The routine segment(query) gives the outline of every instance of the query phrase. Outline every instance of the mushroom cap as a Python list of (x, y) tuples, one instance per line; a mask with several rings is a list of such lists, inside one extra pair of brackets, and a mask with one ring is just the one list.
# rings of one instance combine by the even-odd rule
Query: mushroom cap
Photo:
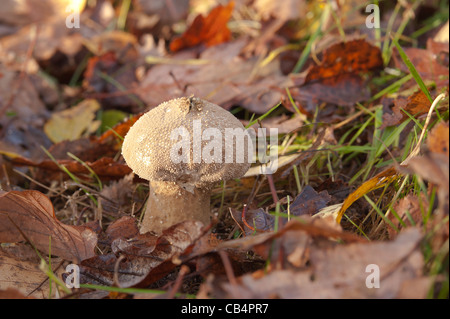
[[(243, 176), (250, 167), (253, 154), (249, 154), (249, 139), (245, 138), (245, 145), (238, 145), (244, 153), (244, 160), (240, 159), (236, 163), (238, 139), (234, 138), (230, 141), (226, 141), (226, 129), (239, 129), (246, 132), (240, 121), (229, 112), (217, 105), (201, 99), (192, 97), (183, 97), (164, 102), (140, 117), (130, 129), (124, 139), (122, 149), (122, 154), (128, 166), (140, 177), (147, 180), (174, 182), (188, 190), (192, 191), (193, 187), (205, 188), (221, 180), (227, 180)], [(214, 161), (210, 159), (205, 161), (204, 147), (214, 140), (218, 141), (215, 136), (221, 136), (221, 147), (214, 148), (212, 152), (212, 143), (208, 149), (209, 154), (216, 153), (222, 156)], [(203, 135), (199, 136), (198, 129), (194, 132), (194, 128), (201, 124), (201, 134), (208, 128), (216, 128), (215, 132), (221, 134), (204, 138)], [(189, 140), (189, 147), (187, 151), (181, 147), (184, 137), (177, 135), (183, 127), (189, 134), (185, 141)], [(189, 160), (174, 160), (173, 154), (180, 154), (189, 154)], [(233, 146), (233, 159), (226, 151), (227, 142)], [(201, 150), (201, 159), (196, 152), (194, 160), (194, 150)]]

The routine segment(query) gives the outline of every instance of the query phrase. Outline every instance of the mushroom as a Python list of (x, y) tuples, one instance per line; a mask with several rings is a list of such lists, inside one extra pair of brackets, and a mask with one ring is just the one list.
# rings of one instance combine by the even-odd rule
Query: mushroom
[(210, 221), (210, 196), (212, 187), (219, 181), (238, 178), (244, 175), (250, 166), (252, 153), (249, 139), (242, 139), (247, 133), (240, 121), (222, 107), (202, 99), (191, 96), (174, 99), (160, 104), (140, 117), (130, 129), (123, 142), (122, 154), (128, 166), (140, 177), (149, 181), (149, 197), (140, 229), (140, 233), (153, 232), (159, 235), (165, 229), (177, 223), (187, 220), (197, 220), (207, 225)]

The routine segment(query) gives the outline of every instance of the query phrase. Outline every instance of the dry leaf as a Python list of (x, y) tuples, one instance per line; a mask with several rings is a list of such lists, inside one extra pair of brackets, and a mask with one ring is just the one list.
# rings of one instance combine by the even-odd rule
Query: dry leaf
[[(227, 294), (221, 297), (258, 298), (281, 298), (285, 299), (310, 298), (395, 298), (403, 295), (404, 287), (422, 276), (422, 271), (424, 263), (419, 244), (422, 237), (417, 229), (413, 228), (400, 234), (396, 240), (391, 242), (356, 243), (347, 245), (337, 245), (331, 249), (321, 249), (317, 246), (310, 248), (310, 260), (311, 266), (302, 271), (286, 270), (275, 270), (259, 277), (257, 273), (241, 276), (237, 285), (229, 283), (222, 284)], [(380, 288), (370, 289), (366, 283), (371, 272), (366, 270), (369, 265), (376, 265), (380, 272)], [(424, 285), (416, 295), (423, 295), (429, 290), (429, 285)]]
[(293, 98), (300, 103), (300, 107), (312, 116), (315, 109), (315, 105), (320, 102), (325, 102), (340, 105), (353, 106), (354, 103), (366, 100), (371, 96), (367, 86), (360, 73), (378, 70), (383, 66), (380, 49), (372, 45), (363, 39), (359, 39), (335, 44), (326, 49), (323, 53), (323, 57), (321, 63), (311, 67), (300, 76), (293, 76), (293, 81), (298, 83), (296, 87), (291, 88), (291, 93)]
[[(389, 219), (399, 231), (402, 229), (402, 224), (400, 220), (407, 226), (405, 227), (412, 226), (410, 218), (415, 225), (421, 225), (423, 221), (423, 217), (427, 210), (429, 206), (428, 200), (422, 195), (419, 199), (416, 195), (408, 194), (407, 196), (399, 200), (393, 207), (395, 211), (398, 216), (398, 218), (391, 213), (388, 217)], [(394, 228), (387, 224), (387, 229), (391, 238), (394, 238), (398, 232)]]
[(49, 198), (40, 192), (31, 190), (22, 192), (16, 191), (12, 191), (0, 195), (0, 242), (14, 242), (28, 240), (36, 247), (40, 250), (48, 254), (50, 245), (52, 254), (71, 261), (79, 262), (95, 255), (94, 250), (97, 243), (97, 236), (91, 229), (81, 226), (75, 226), (65, 225), (56, 219), (53, 206)]
[(349, 195), (345, 200), (336, 218), (336, 222), (340, 223), (343, 216), (345, 212), (354, 202), (368, 193), (376, 189), (383, 187), (398, 178), (400, 175), (394, 167), (392, 167), (385, 170), (378, 174), (374, 177), (365, 182)]
[[(33, 298), (46, 299), (50, 297), (50, 286), (48, 282), (48, 276), (39, 269), (40, 264), (39, 259), (35, 260), (31, 260), (8, 253), (2, 249), (0, 251), (0, 290), (4, 289), (6, 290), (0, 293), (0, 299), (21, 298)], [(62, 272), (62, 268), (58, 270), (55, 266), (59, 264), (60, 260), (53, 258), (54, 272), (59, 276)], [(56, 297), (56, 283), (52, 282), (52, 297)]]
[(37, 167), (46, 171), (47, 178), (51, 178), (47, 175), (51, 173), (61, 174), (63, 170), (58, 166), (63, 166), (70, 172), (77, 176), (83, 177), (90, 176), (91, 172), (83, 164), (87, 166), (101, 179), (119, 179), (131, 173), (132, 171), (127, 165), (115, 162), (112, 158), (104, 157), (94, 162), (88, 162), (80, 163), (74, 160), (57, 160), (57, 163), (51, 160), (44, 160), (40, 162), (35, 162), (25, 158), (18, 157), (13, 159), (12, 162), (15, 165), (19, 165)]
[(99, 127), (100, 122), (95, 120), (95, 113), (101, 108), (97, 101), (90, 99), (86, 99), (74, 107), (58, 112), (53, 113), (49, 121), (44, 125), (44, 130), (48, 137), (55, 143), (56, 143), (66, 140), (74, 140), (80, 138), (85, 133), (92, 133)]
[(448, 156), (449, 158), (449, 123), (440, 122), (429, 132), (426, 143), (427, 143), (428, 149), (432, 152), (436, 153), (440, 153)]
[(313, 66), (308, 71), (305, 81), (305, 83), (335, 77), (342, 74), (351, 73), (356, 74), (360, 72), (365, 72), (378, 69), (383, 66), (380, 49), (377, 47), (370, 44), (365, 39), (338, 43), (331, 46), (324, 51), (322, 60), (320, 65)]
[(164, 231), (162, 235), (157, 237), (155, 242), (155, 236), (141, 235), (127, 240), (127, 244), (123, 246), (117, 245), (122, 238), (117, 238), (115, 248), (117, 254), (111, 254), (94, 257), (83, 261), (80, 266), (81, 278), (81, 282), (95, 283), (105, 285), (112, 285), (114, 281), (115, 268), (118, 260), (116, 256), (120, 254), (128, 257), (118, 264), (118, 279), (121, 287), (129, 287), (133, 286), (145, 287), (165, 276), (177, 266), (173, 259), (187, 252), (186, 249), (192, 245), (203, 233), (202, 228), (202, 223), (194, 221), (186, 221), (175, 225)]
[(212, 10), (206, 18), (199, 14), (195, 19), (192, 24), (182, 36), (175, 39), (170, 43), (170, 50), (174, 52), (187, 48), (195, 46), (202, 43), (208, 46), (216, 45), (227, 41), (231, 39), (231, 33), (227, 27), (227, 23), (230, 18), (235, 3), (231, 1), (225, 6), (219, 5)]
[(420, 90), (419, 90), (407, 98), (403, 97), (399, 97), (394, 101), (393, 114), (383, 114), (383, 123), (380, 129), (382, 129), (388, 126), (398, 125), (399, 124), (410, 118), (408, 114), (413, 116), (416, 118), (421, 115), (428, 113), (431, 104), (426, 95)]
[(264, 19), (268, 19), (274, 17), (283, 21), (293, 20), (304, 16), (307, 9), (304, 1), (300, 0), (270, 1), (272, 0), (256, 0), (253, 5), (258, 12)]

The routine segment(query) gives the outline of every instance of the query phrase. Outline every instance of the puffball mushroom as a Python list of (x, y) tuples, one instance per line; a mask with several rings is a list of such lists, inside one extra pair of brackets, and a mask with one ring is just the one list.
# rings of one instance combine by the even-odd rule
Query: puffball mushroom
[(202, 99), (190, 96), (175, 99), (162, 103), (140, 117), (130, 129), (123, 142), (122, 154), (128, 166), (140, 177), (149, 181), (149, 197), (140, 229), (141, 234), (150, 231), (159, 234), (165, 229), (177, 223), (187, 220), (197, 220), (209, 225), (210, 219), (210, 196), (212, 187), (219, 181), (242, 177), (250, 167), (251, 157), (248, 138), (242, 139), (246, 132), (240, 121), (222, 107)]

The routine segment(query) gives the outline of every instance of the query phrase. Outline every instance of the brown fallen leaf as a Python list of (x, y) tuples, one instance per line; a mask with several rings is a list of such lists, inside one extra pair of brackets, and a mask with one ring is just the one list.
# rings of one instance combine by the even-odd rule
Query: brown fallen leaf
[(122, 122), (118, 124), (115, 125), (112, 129), (107, 131), (97, 138), (95, 139), (100, 143), (109, 143), (114, 142), (112, 143), (116, 146), (114, 148), (115, 150), (119, 150), (121, 145), (117, 142), (118, 138), (120, 141), (120, 139), (117, 135), (121, 136), (123, 139), (127, 133), (130, 128), (144, 113), (140, 113), (135, 115), (131, 116)]
[[(308, 184), (297, 197), (290, 204), (289, 211), (284, 211), (280, 217), (278, 227), (285, 225), (289, 219), (301, 216), (311, 216), (319, 212), (323, 208), (324, 208), (331, 198), (326, 191), (318, 193), (310, 186)], [(233, 218), (244, 231), (246, 235), (252, 235), (258, 232), (274, 231), (275, 216), (266, 212), (262, 207), (258, 209), (248, 210), (243, 213), (232, 209), (230, 210)]]
[[(50, 288), (48, 277), (40, 268), (41, 260), (34, 249), (31, 246), (24, 243), (4, 244), (0, 249), (0, 291), (6, 289), (0, 293), (0, 299), (11, 298), (17, 294), (21, 294), (23, 297), (16, 296), (19, 298), (32, 298), (47, 299), (51, 296), (53, 298), (57, 297), (56, 292), (58, 290), (54, 281)], [(60, 276), (63, 271), (63, 259), (53, 256), (51, 260), (52, 269), (56, 276)], [(46, 262), (49, 263), (48, 256), (42, 255)]]
[(231, 39), (231, 33), (226, 25), (231, 16), (232, 11), (235, 3), (231, 1), (225, 6), (219, 5), (210, 12), (206, 18), (201, 15), (198, 15), (186, 32), (179, 37), (174, 39), (170, 44), (170, 51), (175, 52), (187, 48), (195, 46), (202, 43), (208, 46), (216, 45), (227, 41)]
[(85, 71), (82, 85), (87, 91), (87, 96), (98, 99), (105, 108), (130, 108), (138, 106), (141, 102), (133, 93), (133, 86), (137, 81), (135, 72), (135, 68), (131, 62), (124, 63), (120, 61), (118, 54), (114, 52), (109, 51), (99, 56), (90, 57)]
[[(398, 216), (398, 218), (392, 214), (389, 215), (388, 218), (399, 231), (403, 228), (402, 223), (406, 225), (405, 227), (416, 225), (421, 225), (423, 221), (423, 217), (427, 210), (429, 206), (428, 199), (427, 201), (426, 196), (420, 196), (420, 200), (415, 194), (409, 194), (398, 201), (393, 207), (395, 211)], [(394, 228), (387, 224), (387, 228), (390, 238), (394, 238), (399, 234)]]
[(427, 143), (428, 148), (431, 152), (444, 154), (445, 155), (450, 156), (449, 143), (449, 122), (440, 122), (432, 129), (428, 135), (426, 143)]
[[(137, 45), (138, 41), (134, 35), (130, 33), (117, 30), (112, 30), (100, 34), (89, 39), (83, 39), (84, 45), (97, 57), (105, 57), (105, 61), (111, 61), (116, 62), (116, 56), (119, 63), (135, 62), (138, 58)], [(91, 70), (85, 74), (92, 78)], [(99, 60), (96, 58), (94, 60), (90, 59), (90, 64)]]
[(324, 50), (322, 60), (319, 65), (313, 65), (300, 76), (292, 75), (292, 79), (295, 84), (295, 87), (290, 88), (292, 96), (301, 106), (306, 112), (313, 114), (316, 103), (325, 102), (340, 105), (351, 106), (355, 103), (368, 99), (371, 96), (364, 81), (360, 74), (378, 70), (383, 66), (380, 49), (363, 39), (348, 41), (335, 44)]
[(111, 242), (118, 238), (122, 238), (129, 239), (135, 237), (139, 234), (139, 230), (136, 224), (136, 219), (130, 216), (123, 216), (109, 225), (105, 232), (109, 241)]
[(342, 74), (331, 78), (325, 78), (317, 82), (307, 83), (297, 88), (293, 88), (290, 90), (291, 94), (299, 103), (298, 107), (302, 109), (306, 110), (307, 114), (311, 114), (314, 110), (314, 106), (319, 102), (326, 102), (332, 104), (347, 106), (351, 106), (357, 102), (366, 100), (371, 96), (366, 83), (365, 83), (358, 74)]
[[(185, 50), (175, 53), (170, 59), (154, 66), (147, 72), (140, 84), (139, 97), (151, 108), (163, 102), (177, 97), (188, 96), (192, 94), (219, 105), (226, 109), (230, 109), (234, 105), (239, 105), (252, 112), (259, 114), (264, 114), (280, 101), (282, 94), (277, 88), (284, 87), (285, 77), (281, 73), (278, 60), (274, 61), (263, 67), (259, 66), (259, 60), (256, 56), (246, 59), (241, 56), (242, 51), (248, 42), (248, 38), (239, 38), (239, 39), (208, 48), (202, 51), (199, 56), (191, 50)], [(259, 71), (254, 74), (255, 70)]]
[(314, 190), (311, 186), (307, 185), (307, 186), (303, 188), (302, 192), (296, 197), (292, 203), (289, 208), (290, 214), (293, 216), (311, 216), (317, 213), (321, 209), (330, 201), (331, 197), (326, 190), (322, 191), (319, 193)]
[[(404, 50), (406, 54), (411, 62), (415, 67), (420, 76), (424, 80), (432, 80), (437, 82), (438, 87), (443, 86), (448, 86), (448, 79), (449, 71), (448, 67), (442, 65), (438, 59), (438, 55), (435, 55), (429, 48), (425, 49), (417, 48), (405, 48)], [(409, 72), (408, 67), (404, 63), (399, 54), (397, 50), (395, 49), (393, 56), (396, 67), (407, 73)], [(440, 77), (446, 77), (442, 80), (440, 80)]]
[[(163, 234), (155, 239), (155, 236), (141, 235), (128, 239), (127, 243), (121, 242), (125, 245), (120, 245), (121, 238), (116, 238), (115, 254), (101, 255), (82, 261), (80, 265), (80, 282), (85, 283), (91, 283), (105, 285), (119, 284), (122, 287), (146, 287), (165, 276), (177, 267), (178, 263), (176, 261), (180, 256), (188, 252), (188, 248), (204, 233), (202, 229), (203, 224), (195, 221), (186, 221), (175, 225), (164, 231)], [(117, 256), (122, 255), (127, 258), (120, 261)], [(118, 284), (114, 279), (114, 274), (117, 274)]]
[(32, 299), (32, 297), (25, 296), (24, 294), (23, 294), (18, 290), (14, 288), (8, 288), (4, 290), (0, 290), (0, 299)]
[[(235, 260), (235, 256), (239, 256), (239, 253), (246, 253), (250, 250), (256, 253), (251, 259), (262, 262), (253, 264), (254, 269), (260, 269), (270, 261), (269, 268), (264, 269), (282, 268), (285, 269), (302, 269), (309, 260), (309, 253), (312, 243), (317, 242), (331, 246), (335, 245), (335, 239), (339, 238), (348, 243), (353, 242), (365, 242), (365, 240), (353, 234), (345, 232), (332, 219), (312, 219), (308, 216), (299, 220), (297, 219), (290, 222), (283, 228), (277, 232), (267, 232), (249, 236), (238, 239), (221, 242), (210, 249), (201, 251), (200, 256), (187, 256), (191, 259), (194, 257), (197, 264), (197, 268), (201, 268), (203, 277), (210, 273), (220, 274), (220, 265), (223, 263), (214, 254), (218, 251), (224, 251), (227, 255), (231, 263), (236, 274), (241, 274), (245, 268), (243, 266), (248, 259), (241, 256), (240, 268), (236, 264), (240, 260)], [(247, 265), (245, 273), (252, 271), (250, 265)], [(205, 267), (205, 260), (207, 265), (215, 269)], [(239, 293), (233, 297), (240, 297)], [(258, 274), (258, 270), (254, 275)]]
[(95, 256), (94, 249), (97, 243), (97, 235), (89, 228), (82, 226), (77, 226), (65, 225), (56, 219), (53, 206), (49, 198), (40, 192), (31, 190), (22, 192), (16, 191), (11, 191), (0, 195), (0, 242), (14, 242), (28, 240), (41, 251), (48, 254), (50, 246), (52, 254), (70, 261), (79, 262), (85, 259)]
[(407, 114), (414, 116), (416, 118), (421, 115), (428, 113), (429, 109), (431, 105), (427, 97), (421, 90), (415, 91), (415, 93), (408, 97), (399, 97), (394, 101), (393, 114), (389, 114), (387, 113), (383, 114), (383, 123), (380, 129), (390, 126), (398, 125), (399, 124), (410, 118)]
[(449, 209), (449, 157), (445, 154), (429, 152), (421, 156), (417, 156), (411, 159), (408, 166), (407, 171), (415, 174), (427, 181), (437, 186), (437, 190), (439, 207), (439, 213), (448, 215)]
[[(37, 167), (48, 172), (53, 172), (59, 174), (63, 173), (58, 165), (63, 166), (70, 172), (80, 177), (85, 177), (90, 175), (90, 171), (82, 164), (74, 160), (57, 160), (57, 163), (51, 160), (44, 160), (39, 162), (35, 162), (25, 158), (18, 157), (11, 160), (14, 165), (19, 165)], [(100, 179), (119, 179), (131, 173), (131, 169), (125, 164), (116, 163), (112, 158), (104, 157), (94, 162), (84, 162)]]
[(21, 73), (14, 70), (0, 62), (0, 95), (1, 99), (0, 106), (0, 125), (2, 129), (0, 131), (0, 152), (9, 152), (33, 158), (41, 154), (41, 145), (48, 147), (51, 143), (47, 136), (42, 131), (42, 124), (49, 115), (45, 105), (39, 96), (39, 93), (34, 84), (28, 76), (20, 76)]
[(303, 17), (308, 10), (306, 6), (306, 1), (288, 0), (282, 2), (278, 1), (264, 0), (257, 0), (252, 4), (258, 12), (266, 20), (274, 17), (282, 21), (286, 21), (296, 19)]
[(380, 49), (363, 39), (359, 39), (346, 42), (342, 42), (331, 46), (324, 51), (322, 60), (320, 65), (315, 65), (309, 69), (304, 83), (335, 77), (342, 74), (349, 73), (356, 74), (360, 72), (365, 72), (378, 69), (383, 66)]
[(107, 213), (113, 214), (113, 216), (117, 215), (121, 216), (122, 213), (128, 212), (127, 209), (132, 201), (132, 195), (135, 189), (133, 185), (134, 174), (130, 174), (117, 181), (113, 181), (107, 185), (104, 185), (100, 193), (102, 200), (102, 209)]
[[(279, 298), (287, 299), (308, 298), (397, 298), (403, 295), (404, 291), (403, 287), (409, 285), (422, 277), (422, 271), (424, 263), (419, 244), (422, 237), (418, 229), (412, 228), (400, 234), (396, 240), (389, 242), (357, 243), (326, 248), (321, 249), (319, 245), (310, 248), (310, 266), (303, 270), (297, 271), (293, 269), (287, 270), (274, 270), (262, 276), (257, 272), (239, 277), (237, 284), (229, 283), (221, 284), (225, 291), (225, 296), (216, 287), (216, 293), (223, 298)], [(376, 289), (370, 289), (366, 282), (372, 283), (369, 276), (373, 273), (373, 265), (379, 269), (380, 286)], [(425, 298), (431, 283), (430, 279), (427, 285), (422, 285), (422, 289), (414, 294), (414, 298)]]

